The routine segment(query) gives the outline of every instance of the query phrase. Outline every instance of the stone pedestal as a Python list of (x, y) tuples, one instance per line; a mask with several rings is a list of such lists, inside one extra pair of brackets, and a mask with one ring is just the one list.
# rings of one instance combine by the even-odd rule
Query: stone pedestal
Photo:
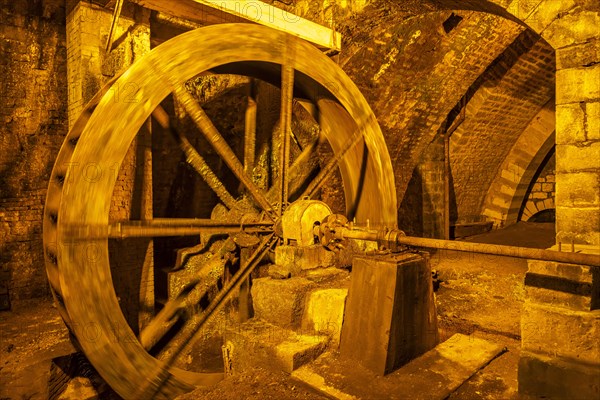
[(352, 281), (349, 291), (341, 338), (340, 351), (342, 357), (355, 360), (379, 375), (383, 375), (397, 368), (434, 347), (438, 343), (437, 318), (433, 294), (430, 265), (427, 258), (416, 254), (393, 255), (366, 257), (356, 257), (353, 262)]
[[(571, 265), (552, 262), (530, 261), (528, 271), (525, 278), (526, 296), (522, 314), (521, 326), (522, 346), (518, 376), (520, 393), (551, 398), (578, 399), (600, 398), (600, 309), (598, 309), (598, 272), (590, 267)], [(576, 251), (599, 253), (597, 246), (589, 246), (577, 245)]]

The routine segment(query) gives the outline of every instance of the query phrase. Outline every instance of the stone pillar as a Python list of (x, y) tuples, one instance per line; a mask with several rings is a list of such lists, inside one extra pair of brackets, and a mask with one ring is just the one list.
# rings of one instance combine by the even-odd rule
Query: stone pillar
[(409, 234), (429, 238), (444, 238), (444, 140), (443, 135), (439, 135), (428, 145), (415, 169), (399, 210), (398, 217), (399, 226)]
[[(521, 355), (519, 363), (519, 392), (539, 396), (546, 396), (550, 398), (583, 399), (600, 398), (600, 314), (599, 303), (600, 293), (598, 272), (589, 267), (539, 261), (530, 261), (525, 280), (526, 290), (526, 298), (523, 306), (521, 332), (522, 340)], [(577, 245), (574, 250), (599, 254), (600, 250), (595, 246)], [(558, 250), (557, 245), (552, 250)]]
[[(128, 67), (150, 50), (150, 11), (126, 2), (114, 33), (112, 50), (106, 52), (106, 45), (113, 18), (113, 11), (85, 1), (67, 1), (67, 47), (68, 111), (69, 127), (73, 126), (87, 102), (112, 78)], [(146, 239), (131, 240), (109, 241), (109, 250), (111, 254), (111, 267), (115, 289), (120, 300), (123, 313), (134, 331), (143, 326), (154, 312), (153, 241)], [(108, 173), (117, 175), (110, 213), (110, 220), (138, 219), (150, 219), (152, 215), (151, 165), (149, 124), (145, 124), (119, 169), (114, 165), (88, 165), (78, 166), (78, 170), (97, 176)], [(116, 82), (110, 90), (116, 91), (116, 101), (130, 101), (137, 90), (135, 82), (123, 84)]]
[[(556, 49), (557, 64), (556, 81), (556, 216), (557, 242), (562, 244), (562, 251), (571, 251), (572, 242), (576, 251), (600, 254), (600, 47), (597, 40), (600, 36), (600, 13), (568, 3), (547, 2), (536, 11), (536, 19), (530, 18), (533, 24), (551, 20), (542, 34)], [(525, 282), (527, 293), (522, 319), (522, 351), (519, 366), (519, 391), (528, 394), (574, 399), (600, 398), (600, 322), (598, 269), (545, 262), (530, 262)], [(566, 8), (574, 8), (550, 19), (550, 11), (556, 12), (556, 5)]]

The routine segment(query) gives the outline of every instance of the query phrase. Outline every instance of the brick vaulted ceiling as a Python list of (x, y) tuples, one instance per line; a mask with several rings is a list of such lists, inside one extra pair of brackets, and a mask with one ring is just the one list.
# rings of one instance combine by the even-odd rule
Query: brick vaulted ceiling
[(353, 18), (346, 20), (342, 29), (346, 41), (339, 63), (361, 89), (377, 116), (387, 141), (395, 171), (399, 205), (409, 183), (414, 168), (452, 110), (465, 94), (469, 93), (466, 119), (452, 140), (452, 167), (459, 218), (478, 214), (490, 183), (509, 150), (530, 121), (554, 94), (554, 53), (549, 45), (523, 26), (496, 15), (467, 11), (439, 11), (427, 12), (385, 1), (377, 1)]
[(554, 95), (554, 50), (543, 40), (538, 38), (530, 31), (524, 31), (488, 69), (479, 79), (480, 85), (467, 105), (465, 122), (457, 129), (451, 140), (451, 161), (458, 213), (462, 218), (478, 215), (487, 190), (499, 167), (513, 145), (533, 118)]

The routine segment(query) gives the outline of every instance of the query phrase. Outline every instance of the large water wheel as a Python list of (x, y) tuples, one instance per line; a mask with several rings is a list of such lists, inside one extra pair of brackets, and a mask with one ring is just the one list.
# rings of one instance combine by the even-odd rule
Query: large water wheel
[[(201, 385), (210, 385), (222, 378), (223, 372), (197, 373), (175, 368), (174, 362), (201, 326), (245, 280), (265, 255), (283, 240), (278, 236), (282, 213), (292, 202), (308, 197), (318, 197), (320, 189), (333, 173), (341, 175), (347, 217), (376, 226), (393, 228), (396, 224), (396, 200), (391, 163), (383, 137), (372, 111), (357, 88), (336, 64), (312, 45), (282, 32), (251, 24), (225, 24), (203, 28), (180, 35), (157, 47), (110, 84), (117, 88), (134, 87), (133, 101), (118, 101), (110, 85), (93, 99), (66, 138), (52, 173), (45, 210), (44, 237), (47, 273), (60, 311), (82, 350), (105, 380), (124, 398), (171, 398)], [(127, 237), (197, 236), (201, 234), (233, 234), (242, 231), (257, 238), (257, 245), (242, 260), (235, 273), (208, 305), (203, 305), (166, 356), (156, 358), (148, 352), (149, 344), (161, 339), (160, 323), (173, 319), (181, 298), (170, 299), (138, 336), (131, 328), (121, 330), (115, 339), (115, 326), (128, 326), (119, 304), (111, 273), (110, 243)], [(90, 180), (84, 166), (93, 165), (108, 170), (122, 163), (135, 137), (150, 117), (174, 135), (187, 161), (217, 194), (228, 220), (163, 218), (138, 221), (113, 221), (108, 216), (118, 174), (105, 173)], [(186, 82), (201, 74), (234, 74), (264, 81), (281, 88), (279, 125), (274, 135), (279, 135), (279, 157), (273, 158), (278, 170), (268, 187), (260, 186), (185, 86)], [(243, 189), (236, 197), (202, 159), (203, 149), (194, 148), (185, 132), (174, 130), (160, 103), (172, 95), (184, 108), (214, 152), (218, 154)], [(290, 126), (293, 113), (310, 114), (320, 129), (314, 143), (291, 150), (296, 139)], [(255, 113), (247, 113), (244, 143), (250, 160), (255, 149)], [(320, 142), (328, 142), (331, 158), (314, 163)], [(93, 340), (80, 328), (94, 326)]]

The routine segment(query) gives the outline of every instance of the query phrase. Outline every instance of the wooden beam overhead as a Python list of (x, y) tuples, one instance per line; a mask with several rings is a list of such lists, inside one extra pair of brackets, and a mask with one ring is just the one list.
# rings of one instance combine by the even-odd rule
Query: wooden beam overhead
[(249, 22), (261, 24), (279, 30), (283, 31), (311, 42), (322, 49), (341, 51), (341, 34), (331, 29), (308, 20), (259, 0), (131, 0), (131, 1), (147, 8), (207, 25), (212, 24), (236, 22)]

